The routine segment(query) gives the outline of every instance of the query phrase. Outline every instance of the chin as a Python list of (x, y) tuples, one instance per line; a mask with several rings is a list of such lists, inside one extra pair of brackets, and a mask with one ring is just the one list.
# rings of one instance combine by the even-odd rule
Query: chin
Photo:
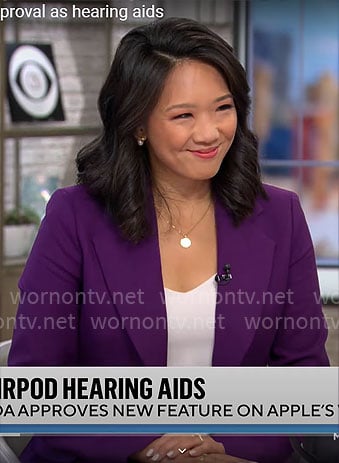
[(207, 180), (211, 179), (216, 176), (220, 169), (221, 165), (221, 164), (218, 163), (218, 165), (210, 168), (208, 169), (206, 168), (203, 173), (202, 171), (199, 176), (201, 180)]
[(210, 180), (217, 174), (219, 169), (215, 169), (211, 170), (207, 171), (209, 172), (204, 171), (206, 172), (197, 173), (194, 175), (191, 174), (189, 177), (190, 178), (193, 180), (199, 180), (203, 181)]

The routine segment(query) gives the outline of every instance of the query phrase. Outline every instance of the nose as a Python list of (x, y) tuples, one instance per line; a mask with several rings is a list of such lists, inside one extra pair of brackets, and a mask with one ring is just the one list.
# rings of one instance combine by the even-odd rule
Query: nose
[(193, 141), (197, 144), (207, 145), (210, 146), (219, 139), (219, 131), (218, 126), (216, 121), (213, 117), (209, 116), (204, 116), (196, 119), (194, 128), (193, 137)]

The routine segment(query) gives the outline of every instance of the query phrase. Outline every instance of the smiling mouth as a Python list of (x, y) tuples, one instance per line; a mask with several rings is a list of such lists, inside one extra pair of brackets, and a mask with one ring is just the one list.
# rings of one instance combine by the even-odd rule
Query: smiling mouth
[(218, 146), (214, 147), (212, 147), (201, 150), (189, 150), (191, 154), (192, 153), (195, 156), (206, 159), (215, 157), (217, 155), (218, 151)]

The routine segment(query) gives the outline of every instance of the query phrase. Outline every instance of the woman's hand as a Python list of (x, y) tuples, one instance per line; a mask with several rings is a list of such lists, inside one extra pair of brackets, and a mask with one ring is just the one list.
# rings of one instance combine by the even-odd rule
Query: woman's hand
[(182, 460), (187, 462), (189, 457), (201, 457), (205, 454), (218, 454), (225, 455), (225, 450), (222, 444), (217, 442), (208, 435), (199, 434), (189, 435), (173, 435), (167, 434), (150, 443), (146, 448), (131, 457), (132, 461), (143, 463), (149, 463), (173, 460), (177, 463)]

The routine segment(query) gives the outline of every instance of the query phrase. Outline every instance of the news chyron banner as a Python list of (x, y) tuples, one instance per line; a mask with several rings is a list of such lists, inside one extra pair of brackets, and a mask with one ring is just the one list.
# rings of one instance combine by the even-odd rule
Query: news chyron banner
[(15, 433), (91, 433), (180, 433), (247, 434), (339, 434), (339, 369), (332, 367), (221, 368), (217, 367), (207, 368), (121, 368), (66, 368), (62, 367), (34, 368), (11, 367), (0, 369), (0, 434)]

